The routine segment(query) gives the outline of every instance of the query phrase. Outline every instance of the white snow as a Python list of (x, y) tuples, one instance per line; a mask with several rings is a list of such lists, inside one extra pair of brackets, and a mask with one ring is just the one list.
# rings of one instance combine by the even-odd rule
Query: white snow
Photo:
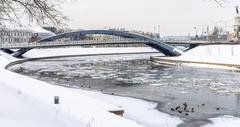
[(0, 51), (0, 60), (1, 60), (0, 64), (0, 68), (3, 68), (8, 64), (17, 60), (19, 60), (5, 53)]
[(205, 46), (200, 46), (188, 51), (181, 56), (176, 59), (190, 60), (193, 61), (210, 62), (217, 63), (234, 64), (240, 64), (240, 45), (207, 45)]
[(33, 49), (23, 55), (25, 57), (31, 58), (42, 57), (62, 56), (76, 55), (93, 54), (103, 54), (120, 53), (140, 53), (155, 52), (157, 53), (158, 51), (152, 48), (148, 47), (137, 47), (139, 48), (131, 47), (107, 48), (86, 48), (76, 47), (72, 47), (70, 48), (58, 48), (40, 49)]
[[(44, 82), (21, 75), (5, 70), (4, 68), (8, 63), (18, 60), (0, 52), (0, 73), (1, 77), (0, 84), (0, 97), (2, 101), (0, 103), (1, 107), (0, 112), (0, 126), (6, 126), (10, 127), (21, 126), (37, 126), (52, 127), (57, 126), (61, 127), (65, 126), (78, 127), (76, 126), (87, 127), (142, 127), (142, 125), (150, 127), (174, 127), (183, 122), (180, 118), (176, 117), (160, 112), (155, 109), (156, 103), (126, 97), (122, 97), (102, 94), (103, 93), (76, 89), (71, 89), (58, 86), (54, 86)], [(24, 55), (28, 57), (40, 57), (64, 55), (74, 55), (103, 53), (124, 53), (129, 51), (136, 52), (151, 52), (155, 50), (149, 48), (143, 49), (145, 48), (119, 48), (121, 49), (110, 48), (106, 49), (102, 48), (97, 49), (79, 48), (60, 48), (58, 49), (34, 49)], [(212, 118), (213, 124), (204, 125), (204, 127), (235, 127), (240, 125), (240, 118), (231, 116), (220, 116), (222, 117)], [(215, 58), (216, 54), (215, 50), (216, 46), (213, 46), (210, 55), (208, 50), (200, 55), (196, 53), (210, 48), (203, 46), (190, 51), (179, 58), (201, 60), (205, 60), (209, 61), (208, 58)], [(240, 57), (239, 51), (236, 49), (232, 56), (228, 54), (220, 55), (219, 58), (227, 58), (238, 63), (238, 60), (233, 60)], [(107, 111), (114, 109), (125, 109), (124, 117), (117, 116)], [(53, 96), (60, 96), (60, 105), (54, 105), (53, 103)], [(192, 57), (195, 52), (200, 58)], [(230, 49), (219, 46), (227, 51), (231, 51)], [(225, 61), (220, 59), (223, 63)], [(8, 100), (14, 100), (12, 102)]]
[(57, 107), (60, 113), (60, 114), (69, 115), (69, 117), (73, 117), (73, 120), (71, 120), (71, 126), (86, 126), (99, 127), (97, 126), (110, 127), (114, 126), (117, 127), (125, 126), (138, 127), (142, 127), (133, 121), (124, 118), (113, 114), (108, 112), (109, 111), (119, 109), (115, 106), (110, 105), (96, 100), (88, 97), (84, 95), (76, 94), (62, 87), (50, 85), (44, 82), (39, 81), (28, 77), (11, 72), (7, 70), (0, 70), (1, 78), (1, 83), (16, 89), (22, 93), (32, 97), (39, 101), (39, 103), (42, 103), (56, 110), (53, 101), (54, 96), (60, 96), (60, 105)]
[(29, 98), (19, 91), (15, 89), (11, 88), (4, 84), (0, 83), (0, 101), (1, 99), (0, 106), (0, 126), (3, 127), (19, 127), (23, 126), (28, 127), (44, 127), (48, 126), (55, 127), (64, 127), (67, 125), (66, 124), (52, 115), (51, 115), (46, 111), (45, 111), (34, 104), (34, 101), (31, 101)]
[(213, 118), (209, 119), (213, 122), (212, 124), (208, 124), (202, 127), (239, 127), (240, 125), (240, 118), (227, 115), (223, 116), (222, 116), (215, 118)]
[(29, 27), (25, 28), (28, 29), (33, 33), (40, 33), (41, 34), (42, 33), (52, 35), (50, 36), (57, 35), (55, 34), (50, 31), (44, 29), (40, 27)]
[(39, 38), (43, 39), (51, 36), (55, 36), (56, 34), (50, 31), (44, 29), (40, 27), (28, 27), (28, 28), (31, 32), (31, 33), (36, 35), (33, 36), (37, 35)]
[[(189, 61), (190, 63), (184, 63), (180, 65), (196, 66), (201, 67), (216, 68), (231, 69), (235, 70), (236, 68), (220, 65), (215, 65), (205, 64), (207, 63), (219, 64), (223, 64), (240, 65), (240, 45), (207, 45), (203, 46), (199, 46), (184, 53), (180, 56), (176, 57), (161, 57), (161, 59), (177, 60), (182, 61)], [(191, 63), (192, 62), (202, 62), (200, 63)], [(202, 63), (206, 62), (203, 65)]]
[[(156, 105), (155, 103), (148, 102), (136, 99), (112, 96), (102, 94), (97, 92), (93, 92), (81, 90), (70, 90), (67, 88), (51, 85), (47, 83), (21, 75), (14, 73), (4, 69), (4, 68), (8, 63), (18, 60), (4, 53), (0, 52), (0, 58), (1, 62), (0, 67), (0, 76), (1, 74), (0, 86), (8, 88), (11, 91), (16, 91), (14, 92), (7, 92), (3, 100), (11, 99), (10, 95), (21, 98), (18, 103), (16, 100), (16, 107), (20, 102), (25, 104), (26, 109), (31, 109), (31, 106), (36, 107), (36, 109), (29, 110), (29, 114), (34, 113), (34, 117), (30, 115), (24, 115), (24, 110), (18, 112), (19, 108), (14, 108), (15, 115), (24, 116), (20, 118), (16, 117), (9, 117), (7, 121), (15, 120), (11, 118), (15, 118), (22, 123), (17, 124), (6, 122), (8, 126), (13, 127), (21, 125), (22, 126), (30, 126), (36, 124), (40, 126), (51, 127), (56, 125), (61, 124), (61, 126), (69, 126), (73, 127), (77, 126), (88, 127), (131, 127), (144, 127), (141, 125), (155, 127), (161, 126), (172, 127), (178, 126), (177, 125), (182, 122), (179, 118), (171, 116), (167, 114), (159, 112), (155, 109)], [(125, 112), (124, 117), (121, 117), (108, 112), (111, 110), (118, 110), (123, 108)], [(60, 96), (60, 105), (53, 105), (53, 100), (54, 96)], [(45, 117), (45, 119), (37, 120), (39, 117), (43, 117), (45, 115), (50, 117)], [(22, 122), (28, 120), (33, 122), (26, 123)], [(37, 124), (44, 121), (44, 124)], [(5, 108), (4, 106), (0, 107), (4, 110)], [(7, 109), (5, 113), (9, 113)], [(48, 122), (49, 118), (51, 122)], [(7, 93), (10, 94), (8, 97)], [(37, 111), (41, 111), (40, 113)]]
[(156, 110), (157, 103), (151, 102), (147, 102), (142, 100), (130, 98), (128, 97), (122, 97), (104, 94), (102, 94), (98, 92), (81, 90), (72, 89), (72, 91), (73, 91), (80, 94), (86, 95), (92, 98), (94, 98), (101, 101), (119, 106), (120, 106), (125, 110), (124, 117), (131, 119), (132, 119), (137, 122), (148, 127), (175, 127), (179, 124), (182, 123), (182, 119), (181, 121), (180, 118), (168, 115), (169, 114), (162, 113)]

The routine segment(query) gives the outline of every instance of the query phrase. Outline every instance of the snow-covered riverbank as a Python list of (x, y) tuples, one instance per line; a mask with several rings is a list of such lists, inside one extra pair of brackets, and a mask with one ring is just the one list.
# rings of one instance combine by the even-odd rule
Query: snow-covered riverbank
[(113, 54), (136, 53), (153, 53), (153, 52), (161, 54), (156, 50), (152, 48), (148, 47), (128, 47), (110, 48), (86, 48), (76, 47), (72, 47), (70, 48), (59, 48), (41, 49), (33, 49), (23, 55), (23, 56), (28, 58), (45, 57), (63, 56), (71, 56), (80, 55), (84, 55), (89, 54), (87, 55), (104, 54)]
[[(4, 97), (7, 100), (12, 99), (11, 95), (17, 98), (21, 98), (25, 101), (14, 101), (13, 105), (21, 105), (22, 102), (25, 106), (25, 110), (29, 108), (33, 110), (34, 115), (24, 115), (24, 111), (14, 107), (12, 107), (16, 109), (12, 111), (21, 110), (15, 113), (8, 117), (7, 121), (14, 121), (13, 117), (14, 118), (18, 118), (15, 116), (19, 116), (22, 118), (17, 120), (21, 123), (22, 122), (21, 126), (29, 126), (35, 124), (42, 126), (42, 124), (38, 124), (38, 122), (44, 123), (44, 126), (54, 126), (53, 123), (60, 124), (63, 126), (71, 126), (112, 127), (120, 127), (124, 126), (129, 127), (152, 126), (150, 127), (166, 126), (170, 126), (174, 127), (182, 122), (179, 118), (168, 115), (164, 113), (160, 113), (155, 109), (156, 105), (155, 103), (148, 102), (135, 99), (121, 97), (117, 97), (108, 95), (103, 96), (101, 93), (95, 93), (95, 97), (102, 96), (101, 100), (100, 98), (89, 97), (88, 93), (92, 93), (88, 91), (80, 90), (73, 91), (63, 87), (51, 85), (25, 76), (14, 73), (4, 69), (6, 65), (17, 60), (1, 52), (0, 58), (1, 62), (0, 67), (0, 75), (2, 76), (0, 81), (1, 90), (10, 91), (14, 92), (6, 93)], [(118, 116), (108, 112), (110, 110), (114, 110), (116, 109), (123, 109), (125, 112), (123, 117)], [(60, 105), (53, 105), (53, 100), (54, 96), (60, 96)], [(9, 126), (19, 126), (19, 123), (13, 124), (13, 122), (5, 122), (4, 125)], [(104, 98), (110, 102), (114, 100), (122, 103), (110, 103), (102, 101)], [(36, 121), (37, 117), (43, 117), (45, 112), (47, 120), (43, 119)], [(24, 120), (25, 121), (32, 121), (25, 124)], [(8, 110), (3, 113), (9, 114)], [(51, 118), (51, 122), (46, 121)], [(3, 110), (6, 107), (2, 107)], [(36, 112), (40, 110), (42, 112)], [(32, 106), (35, 108), (31, 108)], [(31, 110), (29, 112), (31, 114)]]
[[(11, 57), (4, 53), (0, 52), (0, 73), (1, 77), (0, 84), (0, 91), (6, 91), (1, 94), (5, 97), (1, 99), (9, 101), (10, 102), (1, 101), (0, 104), (3, 105), (0, 114), (8, 114), (8, 116), (0, 117), (0, 124), (3, 123), (3, 126), (13, 127), (22, 126), (40, 126), (50, 127), (57, 126), (68, 126), (72, 127), (77, 126), (90, 127), (124, 127), (138, 127), (142, 126), (153, 127), (175, 127), (183, 122), (180, 118), (159, 112), (155, 108), (157, 104), (137, 99), (126, 97), (121, 97), (103, 94), (99, 92), (95, 92), (76, 89), (73, 89), (56, 86), (34, 79), (5, 70), (5, 66), (11, 62), (18, 60)], [(30, 52), (24, 55), (30, 57), (36, 57), (55, 56), (60, 54), (65, 55), (79, 55), (77, 51), (83, 51), (80, 55), (85, 53), (84, 50), (95, 54), (107, 50), (106, 53), (113, 53), (116, 50), (121, 50), (112, 48), (110, 52), (109, 49), (94, 49), (96, 48), (89, 49), (75, 48), (76, 52), (73, 52), (73, 49), (69, 49), (46, 49), (34, 51), (36, 54), (34, 55)], [(224, 126), (235, 127), (239, 125), (235, 124), (240, 122), (240, 119), (232, 116), (223, 116), (211, 119), (213, 124), (206, 125), (207, 127)], [(124, 117), (117, 116), (108, 112), (109, 109), (115, 109), (115, 108), (125, 109)], [(150, 48), (146, 49), (126, 48), (128, 49), (122, 49), (121, 53), (135, 51), (147, 52), (151, 50)], [(60, 105), (54, 105), (53, 103), (53, 96), (60, 96)], [(15, 119), (16, 118), (19, 122), (14, 123)], [(45, 54), (41, 56), (41, 52)], [(8, 121), (10, 122), (2, 122), (1, 121)], [(12, 102), (8, 100), (13, 100), (14, 102)], [(8, 105), (15, 105), (11, 107)], [(28, 108), (29, 110), (25, 112)]]
[(203, 46), (199, 46), (190, 50), (186, 52), (180, 56), (176, 57), (153, 57), (153, 61), (155, 58), (156, 62), (162, 63), (163, 62), (170, 64), (182, 65), (193, 66), (201, 67), (216, 68), (231, 69), (235, 69), (240, 67), (240, 45), (207, 45)]

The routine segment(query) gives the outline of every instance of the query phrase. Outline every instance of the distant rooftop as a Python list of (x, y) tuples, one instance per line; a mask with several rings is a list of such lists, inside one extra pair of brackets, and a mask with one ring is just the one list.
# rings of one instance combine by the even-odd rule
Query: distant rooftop
[(27, 27), (23, 26), (25, 27), (7, 27), (2, 30), (18, 31), (28, 31), (34, 33), (42, 33), (55, 34), (50, 31), (48, 31), (40, 27)]

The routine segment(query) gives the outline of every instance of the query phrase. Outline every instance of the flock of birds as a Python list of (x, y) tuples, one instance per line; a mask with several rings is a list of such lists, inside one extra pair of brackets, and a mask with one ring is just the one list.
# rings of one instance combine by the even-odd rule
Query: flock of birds
[[(183, 114), (187, 116), (190, 114), (188, 113), (194, 113), (195, 111), (196, 110), (192, 107), (189, 107), (185, 101), (182, 106), (178, 106), (174, 108), (170, 108), (171, 111), (175, 111), (181, 114)], [(218, 107), (215, 109), (218, 111), (221, 109)], [(201, 106), (205, 106), (205, 104), (201, 104)], [(199, 105), (198, 106), (199, 108)]]

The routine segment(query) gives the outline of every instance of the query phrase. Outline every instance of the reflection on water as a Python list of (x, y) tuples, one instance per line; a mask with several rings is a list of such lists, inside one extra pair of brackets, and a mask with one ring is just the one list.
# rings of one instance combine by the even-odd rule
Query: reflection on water
[[(231, 71), (200, 68), (193, 68), (177, 66), (161, 66), (152, 64), (148, 55), (122, 55), (120, 56), (94, 56), (84, 57), (64, 58), (41, 60), (28, 62), (10, 67), (10, 69), (16, 72), (58, 85), (81, 88), (101, 90), (105, 93), (113, 93), (125, 96), (129, 96), (159, 102), (159, 106), (157, 108), (162, 111), (172, 114), (197, 119), (212, 117), (216, 115), (227, 114), (239, 116), (240, 86), (240, 73)], [(179, 106), (183, 107), (182, 105), (185, 101), (188, 105), (188, 108), (194, 108), (193, 112), (183, 114), (171, 109)]]

